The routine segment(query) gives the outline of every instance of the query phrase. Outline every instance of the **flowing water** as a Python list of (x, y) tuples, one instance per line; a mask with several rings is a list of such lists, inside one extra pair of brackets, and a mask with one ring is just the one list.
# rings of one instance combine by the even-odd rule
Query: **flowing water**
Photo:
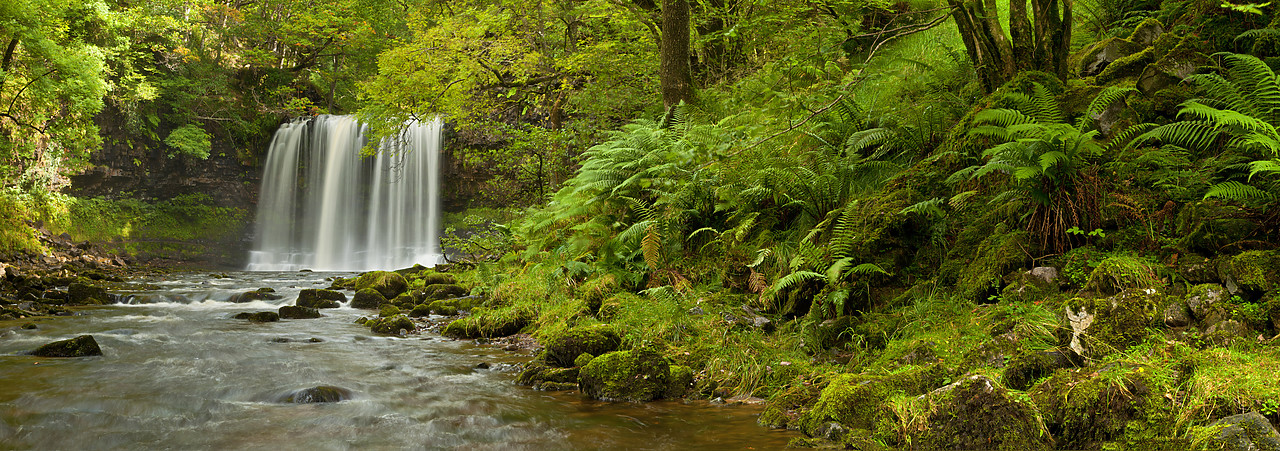
[(362, 151), (367, 143), (366, 128), (351, 116), (321, 116), (283, 125), (275, 134), (267, 154), (256, 220), (255, 243), (247, 270), (286, 271), (305, 269), (332, 271), (360, 271), (403, 268), (418, 264), (432, 266), (443, 261), (439, 245), (441, 120), (410, 124), (400, 136), (381, 142), (376, 156), (364, 157)]
[[(262, 323), (230, 319), (235, 313), (273, 310), (292, 303), (300, 289), (327, 286), (326, 273), (242, 273), (215, 279), (203, 274), (172, 275), (147, 281), (151, 286), (124, 296), (128, 304), (86, 309), (76, 316), (40, 321), (38, 330), (0, 329), (0, 449), (261, 449), (266, 450), (401, 449), (779, 449), (794, 435), (757, 426), (754, 407), (666, 401), (644, 404), (592, 402), (568, 392), (538, 392), (513, 384), (515, 374), (500, 368), (525, 361), (530, 357), (427, 333), (401, 338), (374, 335), (352, 321), (368, 312), (345, 308), (323, 310), (325, 318)], [(53, 359), (20, 355), (45, 343), (92, 333), (105, 353), (100, 357)], [(291, 404), (280, 401), (293, 390), (329, 384), (353, 391), (352, 399), (335, 403)], [(284, 299), (237, 304), (226, 302), (233, 294), (260, 287), (273, 287)], [(476, 369), (482, 361), (494, 369)]]

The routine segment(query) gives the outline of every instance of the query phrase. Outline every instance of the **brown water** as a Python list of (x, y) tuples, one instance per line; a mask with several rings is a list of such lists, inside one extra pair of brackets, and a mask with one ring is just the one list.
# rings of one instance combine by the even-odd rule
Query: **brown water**
[[(366, 312), (347, 308), (324, 310), (325, 318), (258, 324), (229, 318), (238, 312), (274, 310), (295, 298), (298, 290), (327, 284), (322, 273), (238, 273), (227, 279), (211, 279), (198, 274), (153, 281), (162, 289), (132, 293), (131, 304), (89, 309), (84, 315), (41, 322), (38, 330), (0, 330), (0, 449), (259, 449), (263, 450), (410, 449), (779, 449), (794, 435), (757, 426), (755, 408), (702, 402), (604, 403), (584, 400), (575, 393), (535, 391), (513, 384), (514, 373), (502, 370), (504, 363), (521, 363), (529, 357), (428, 334), (399, 338), (377, 336), (352, 322)], [(106, 355), (79, 359), (46, 359), (18, 354), (43, 344), (84, 334), (93, 334)], [(330, 384), (354, 391), (353, 399), (329, 404), (285, 404), (277, 401), (292, 390)], [(276, 289), (284, 300), (241, 304), (224, 302), (231, 294), (264, 286)], [(479, 362), (490, 363), (496, 369), (475, 369)]]

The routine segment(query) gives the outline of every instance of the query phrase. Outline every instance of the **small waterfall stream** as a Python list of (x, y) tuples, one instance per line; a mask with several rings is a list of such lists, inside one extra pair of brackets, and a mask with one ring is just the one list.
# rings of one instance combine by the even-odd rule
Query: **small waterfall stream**
[(443, 261), (439, 246), (440, 157), (442, 122), (438, 119), (425, 123), (412, 123), (398, 138), (381, 141), (376, 156), (362, 157), (361, 151), (367, 145), (366, 128), (351, 116), (320, 115), (312, 119), (286, 124), (277, 131), (269, 148), (258, 209), (255, 243), (247, 269), (253, 271), (288, 271), (306, 269), (325, 271), (359, 271), (402, 268), (418, 264), (433, 266)]

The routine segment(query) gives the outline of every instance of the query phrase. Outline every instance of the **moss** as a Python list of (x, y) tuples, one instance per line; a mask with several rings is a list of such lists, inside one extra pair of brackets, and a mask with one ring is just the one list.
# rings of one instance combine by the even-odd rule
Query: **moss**
[[(1065, 308), (1069, 315), (1084, 312), (1093, 316), (1092, 322), (1084, 330), (1072, 337), (1072, 348), (1078, 343), (1084, 353), (1090, 355), (1105, 354), (1124, 349), (1145, 339), (1149, 334), (1149, 328), (1158, 327), (1162, 322), (1162, 310), (1163, 296), (1151, 288), (1147, 290), (1127, 290), (1115, 296), (1107, 298), (1074, 298), (1066, 302)], [(1063, 325), (1066, 330), (1072, 330), (1070, 322), (1064, 319)]]
[(401, 330), (412, 332), (416, 330), (416, 324), (410, 319), (403, 315), (393, 315), (395, 316), (385, 317), (370, 321), (366, 323), (374, 333), (395, 335), (399, 334)]
[(427, 285), (423, 290), (423, 296), (424, 300), (439, 300), (456, 298), (468, 295), (470, 291), (458, 285), (450, 284)]
[(1142, 289), (1157, 286), (1160, 281), (1151, 265), (1139, 258), (1128, 255), (1117, 255), (1102, 260), (1089, 275), (1085, 288), (1109, 295), (1115, 294), (1126, 289)]
[(387, 301), (385, 297), (378, 291), (372, 288), (365, 288), (356, 292), (351, 298), (350, 307), (361, 309), (377, 309)]
[(1058, 446), (1067, 449), (1097, 449), (1104, 443), (1121, 439), (1125, 434), (1169, 436), (1175, 434), (1171, 402), (1160, 394), (1166, 389), (1153, 384), (1153, 376), (1168, 376), (1166, 369), (1148, 366), (1113, 362), (1080, 369), (1061, 369), (1032, 389), (1028, 393), (1040, 408), (1048, 429), (1058, 441)]
[(322, 316), (318, 310), (318, 309), (294, 306), (281, 306), (278, 311), (279, 317), (285, 319), (305, 319), (318, 318)]
[(820, 426), (829, 422), (836, 422), (847, 428), (875, 431), (878, 417), (885, 414), (887, 407), (886, 403), (894, 394), (919, 395), (944, 384), (948, 375), (940, 365), (907, 367), (895, 373), (879, 375), (869, 374), (839, 374), (822, 391), (813, 408), (800, 417), (799, 428), (807, 434), (814, 435)]
[(1050, 375), (1056, 370), (1075, 366), (1075, 362), (1067, 352), (1053, 350), (1053, 351), (1028, 352), (1018, 355), (1007, 364), (1001, 382), (1007, 387), (1018, 390), (1025, 390), (1031, 387), (1036, 380)]
[(621, 338), (615, 327), (605, 324), (596, 325), (569, 329), (544, 339), (549, 363), (565, 367), (574, 366), (574, 361), (580, 354), (587, 353), (593, 355), (600, 355), (617, 350), (621, 343)]
[(1024, 249), (1028, 242), (1028, 234), (1024, 231), (1005, 232), (1004, 225), (999, 225), (989, 234), (984, 234), (976, 248), (961, 250), (959, 246), (950, 253), (948, 258), (958, 262), (964, 266), (950, 270), (958, 276), (955, 285), (956, 293), (962, 298), (980, 302), (987, 301), (988, 295), (993, 295), (1003, 276), (1011, 270), (1021, 266), (1025, 259)]
[(580, 285), (577, 291), (578, 294), (585, 302), (592, 314), (597, 314), (605, 300), (621, 289), (621, 287), (617, 277), (611, 274), (605, 275), (592, 279)]
[(70, 284), (68, 288), (68, 303), (74, 305), (99, 305), (106, 304), (111, 298), (104, 288), (82, 282), (76, 282)]
[(970, 449), (1031, 450), (1048, 449), (1052, 447), (1053, 439), (1047, 431), (1039, 414), (1031, 404), (1017, 398), (985, 376), (971, 376), (928, 395), (924, 398), (930, 406), (926, 420), (928, 425), (921, 431), (912, 431), (917, 435), (911, 443), (918, 443), (923, 449)]
[(578, 382), (583, 394), (593, 399), (642, 402), (660, 398), (665, 394), (669, 387), (670, 377), (670, 365), (664, 356), (649, 348), (642, 348), (633, 350), (611, 352), (592, 359), (580, 372)]
[(578, 367), (584, 366), (590, 362), (595, 356), (592, 354), (584, 352), (576, 357), (573, 362), (573, 366)]
[(492, 310), (474, 309), (471, 316), (459, 319), (450, 323), (441, 330), (441, 335), (454, 338), (489, 338), (513, 335), (531, 323), (533, 314), (528, 311), (517, 309)]
[(1256, 292), (1264, 292), (1280, 288), (1280, 251), (1248, 251), (1229, 258), (1229, 272), (1239, 287)]
[(302, 289), (294, 304), (301, 307), (318, 308), (335, 308), (339, 307), (339, 302), (346, 302), (346, 296), (342, 293), (336, 291), (321, 289)]
[(361, 275), (355, 280), (353, 287), (358, 291), (370, 288), (378, 291), (385, 298), (390, 299), (394, 298), (405, 291), (408, 286), (408, 282), (405, 277), (397, 273), (388, 271), (372, 271)]
[(419, 273), (418, 279), (421, 280), (424, 286), (440, 284), (457, 284), (457, 279), (451, 274), (437, 272), (429, 270)]
[(388, 318), (400, 314), (401, 310), (397, 307), (393, 305), (384, 305), (379, 311), (379, 316), (383, 318)]
[(763, 410), (760, 414), (757, 421), (760, 425), (773, 428), (798, 428), (798, 421), (803, 412), (810, 406), (814, 405), (821, 393), (821, 388), (815, 384), (795, 384), (773, 393), (766, 402)]
[(671, 365), (669, 368), (670, 374), (667, 388), (663, 396), (665, 399), (677, 399), (685, 397), (689, 393), (693, 387), (693, 381), (694, 379), (692, 370), (688, 367), (680, 365)]
[(419, 304), (412, 309), (409, 314), (410, 317), (424, 317), (430, 315), (431, 311), (428, 305), (424, 304)]
[(240, 313), (234, 316), (235, 319), (243, 319), (248, 320), (251, 322), (277, 322), (280, 320), (280, 316), (277, 312), (267, 311), (259, 312), (250, 313), (248, 312)]

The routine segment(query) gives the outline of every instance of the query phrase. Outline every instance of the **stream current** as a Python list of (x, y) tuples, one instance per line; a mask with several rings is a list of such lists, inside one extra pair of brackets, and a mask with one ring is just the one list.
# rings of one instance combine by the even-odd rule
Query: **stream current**
[[(36, 330), (0, 328), (0, 449), (234, 449), (238, 450), (421, 449), (782, 449), (795, 434), (756, 426), (757, 408), (701, 402), (606, 403), (585, 400), (573, 392), (541, 392), (515, 385), (512, 368), (530, 357), (429, 333), (401, 338), (374, 335), (353, 321), (370, 312), (347, 308), (325, 309), (323, 318), (262, 323), (231, 319), (235, 313), (274, 310), (293, 303), (300, 289), (327, 286), (326, 276), (349, 274), (296, 272), (286, 273), (241, 272), (219, 279), (203, 274), (173, 274), (141, 282), (151, 285), (145, 290), (123, 292), (126, 303), (82, 310), (75, 316), (40, 321)], [(94, 335), (104, 356), (53, 360), (21, 354), (43, 344), (86, 334)], [(352, 399), (334, 403), (294, 404), (279, 402), (292, 391), (322, 385), (338, 386), (353, 391)], [(233, 294), (268, 286), (284, 297), (280, 301), (226, 302)], [(491, 369), (475, 368), (482, 361)]]

